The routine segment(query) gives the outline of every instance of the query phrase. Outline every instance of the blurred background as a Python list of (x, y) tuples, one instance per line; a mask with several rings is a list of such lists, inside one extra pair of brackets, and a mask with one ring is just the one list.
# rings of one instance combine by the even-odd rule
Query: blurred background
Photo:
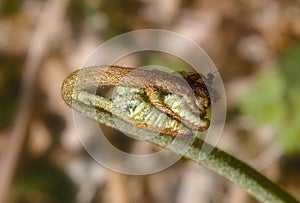
[[(220, 71), (225, 86), (228, 105), (227, 117), (224, 130), (218, 147), (245, 161), (300, 199), (300, 65), (300, 2), (296, 0), (279, 1), (267, 0), (236, 0), (228, 1), (206, 0), (153, 0), (31, 0), (1, 0), (0, 5), (0, 178), (0, 202), (25, 203), (70, 202), (88, 203), (95, 202), (111, 202), (118, 203), (137, 202), (220, 203), (257, 202), (242, 189), (207, 169), (186, 161), (180, 161), (171, 167), (161, 172), (145, 176), (129, 176), (117, 174), (102, 167), (93, 160), (82, 147), (76, 134), (71, 111), (63, 102), (60, 95), (60, 89), (63, 79), (74, 70), (82, 66), (83, 62), (96, 47), (107, 40), (122, 33), (138, 29), (150, 28), (170, 30), (185, 35), (199, 44), (208, 54)], [(146, 60), (158, 63), (155, 57)]]

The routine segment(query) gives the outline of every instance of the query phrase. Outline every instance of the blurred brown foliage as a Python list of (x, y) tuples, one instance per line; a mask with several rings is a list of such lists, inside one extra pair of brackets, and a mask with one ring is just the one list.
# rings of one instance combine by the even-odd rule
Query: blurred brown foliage
[[(199, 0), (182, 1), (178, 0), (153, 1), (147, 0), (74, 0), (68, 2), (63, 18), (48, 30), (57, 32), (46, 44), (48, 50), (41, 59), (39, 72), (34, 90), (34, 97), (26, 133), (27, 137), (22, 149), (13, 183), (9, 193), (9, 202), (132, 202), (256, 202), (242, 190), (207, 170), (186, 162), (180, 162), (166, 170), (156, 174), (140, 177), (128, 176), (116, 174), (101, 167), (87, 154), (80, 144), (75, 132), (71, 111), (63, 102), (60, 96), (60, 87), (63, 80), (71, 71), (79, 67), (92, 50), (105, 41), (122, 33), (138, 29), (150, 28), (170, 30), (185, 35), (202, 46), (220, 70), (226, 90), (228, 103), (228, 115), (223, 135), (219, 143), (219, 147), (250, 163), (299, 198), (300, 191), (299, 162), (299, 131), (297, 127), (293, 132), (294, 151), (292, 155), (286, 154), (277, 130), (272, 123), (266, 122), (258, 125), (253, 112), (261, 110), (256, 106), (249, 108), (246, 103), (246, 111), (241, 111), (241, 101), (246, 98), (252, 99), (256, 91), (251, 92), (259, 77), (263, 81), (267, 81), (265, 76), (275, 73), (282, 75), (286, 73), (281, 61), (286, 63), (293, 60), (296, 67), (300, 58), (300, 52), (293, 52), (292, 60), (289, 54), (291, 49), (296, 49), (300, 38), (300, 2), (295, 0), (282, 1), (262, 0), (235, 0), (231, 1)], [(24, 67), (34, 40), (36, 29), (46, 29), (49, 25), (39, 28), (38, 20), (45, 10), (46, 1), (28, 0), (1, 0), (0, 6), (0, 154), (6, 150), (10, 133), (19, 105)], [(290, 77), (298, 77), (299, 71), (293, 72), (298, 68), (290, 70), (285, 79), (290, 82)], [(298, 86), (294, 86), (291, 101), (297, 101), (299, 92)], [(293, 115), (288, 104), (283, 110), (286, 116)], [(289, 125), (292, 121), (285, 122), (284, 133), (289, 131)], [(255, 101), (258, 106), (263, 98), (259, 96)], [(271, 83), (263, 83), (263, 88)], [(282, 95), (288, 93), (284, 88)], [(283, 105), (279, 102), (278, 110)], [(275, 101), (271, 99), (266, 105)]]

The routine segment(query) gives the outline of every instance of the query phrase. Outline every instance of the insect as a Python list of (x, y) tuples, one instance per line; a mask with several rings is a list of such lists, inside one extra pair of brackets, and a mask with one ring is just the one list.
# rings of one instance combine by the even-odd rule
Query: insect
[[(70, 107), (74, 107), (73, 103), (79, 104), (78, 109), (80, 112), (80, 105), (84, 105), (93, 106), (101, 110), (113, 114), (131, 124), (147, 130), (163, 132), (168, 134), (175, 135), (179, 132), (191, 130), (202, 131), (206, 130), (209, 126), (210, 121), (206, 114), (211, 104), (210, 91), (212, 91), (214, 96), (218, 93), (208, 85), (212, 84), (213, 76), (211, 73), (205, 78), (199, 74), (186, 72), (182, 71), (178, 73), (182, 76), (164, 72), (159, 70), (148, 70), (119, 66), (94, 66), (75, 71), (68, 76), (63, 83), (62, 88), (62, 96), (64, 100)], [(100, 95), (90, 93), (88, 89), (92, 87), (102, 88), (107, 86), (117, 88), (117, 94), (111, 98), (107, 99)]]
[(211, 86), (213, 83), (214, 76), (213, 73), (208, 73), (206, 78), (205, 76), (204, 79), (206, 83), (207, 84)]

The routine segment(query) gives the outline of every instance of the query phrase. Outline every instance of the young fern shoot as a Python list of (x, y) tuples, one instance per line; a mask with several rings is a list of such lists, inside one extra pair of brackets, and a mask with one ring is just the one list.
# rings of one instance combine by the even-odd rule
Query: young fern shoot
[[(99, 66), (94, 67), (85, 68), (73, 72), (63, 82), (61, 91), (62, 97), (66, 104), (76, 111), (103, 124), (130, 134), (142, 139), (148, 134), (152, 132), (158, 133), (156, 137), (151, 137), (148, 141), (154, 144), (170, 150), (186, 158), (211, 169), (242, 187), (259, 200), (263, 202), (277, 203), (294, 203), (298, 202), (295, 198), (280, 188), (275, 184), (246, 164), (223, 151), (215, 148), (209, 153), (200, 149), (204, 146), (213, 147), (206, 143), (194, 133), (204, 131), (208, 129), (210, 125), (209, 109), (212, 103), (218, 101), (220, 96), (217, 91), (211, 87), (213, 78), (211, 75), (205, 77), (195, 73), (179, 72), (179, 74), (173, 74), (164, 72), (157, 70), (144, 70), (118, 66)], [(98, 94), (96, 89), (103, 87), (115, 87), (115, 94), (110, 98), (106, 98)], [(179, 138), (178, 144), (170, 147), (170, 143), (173, 141), (174, 137)], [(187, 142), (192, 139), (192, 143)], [(206, 157), (204, 160), (200, 157)]]

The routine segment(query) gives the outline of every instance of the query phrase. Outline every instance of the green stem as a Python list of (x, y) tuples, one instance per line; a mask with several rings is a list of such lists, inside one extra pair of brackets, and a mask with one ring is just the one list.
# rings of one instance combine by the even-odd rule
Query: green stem
[[(225, 152), (215, 147), (208, 153), (204, 150), (200, 150), (205, 144), (207, 148), (211, 148), (212, 146), (204, 142), (200, 139), (196, 138), (196, 140), (193, 145), (189, 148), (188, 153), (182, 154), (184, 157), (209, 168), (219, 174), (225, 177), (234, 183), (239, 185), (252, 195), (259, 200), (263, 202), (277, 203), (296, 203), (298, 202), (295, 198), (264, 176), (245, 163)], [(160, 135), (160, 136), (150, 141), (155, 144), (165, 148), (170, 144), (171, 140), (168, 136), (164, 135)], [(171, 150), (177, 153), (176, 148)]]
[[(171, 145), (174, 137), (164, 134), (160, 134), (148, 141), (161, 147), (169, 149), (175, 153), (180, 154), (184, 157), (208, 168), (225, 177), (234, 183), (238, 184), (257, 199), (263, 202), (270, 203), (295, 203), (299, 202), (295, 198), (264, 176), (245, 163), (225, 152), (204, 142), (201, 138), (196, 138), (191, 146), (183, 139), (177, 139), (177, 145)], [(73, 102), (72, 108), (86, 116), (117, 129), (122, 125), (122, 131), (130, 133), (144, 140), (143, 133), (136, 133), (132, 125), (121, 119), (116, 121), (117, 117), (112, 117), (111, 113), (86, 105), (84, 105), (78, 102)], [(188, 151), (184, 150), (186, 147), (190, 147)], [(118, 122), (118, 126), (114, 125)], [(202, 150), (207, 149), (209, 150)]]

